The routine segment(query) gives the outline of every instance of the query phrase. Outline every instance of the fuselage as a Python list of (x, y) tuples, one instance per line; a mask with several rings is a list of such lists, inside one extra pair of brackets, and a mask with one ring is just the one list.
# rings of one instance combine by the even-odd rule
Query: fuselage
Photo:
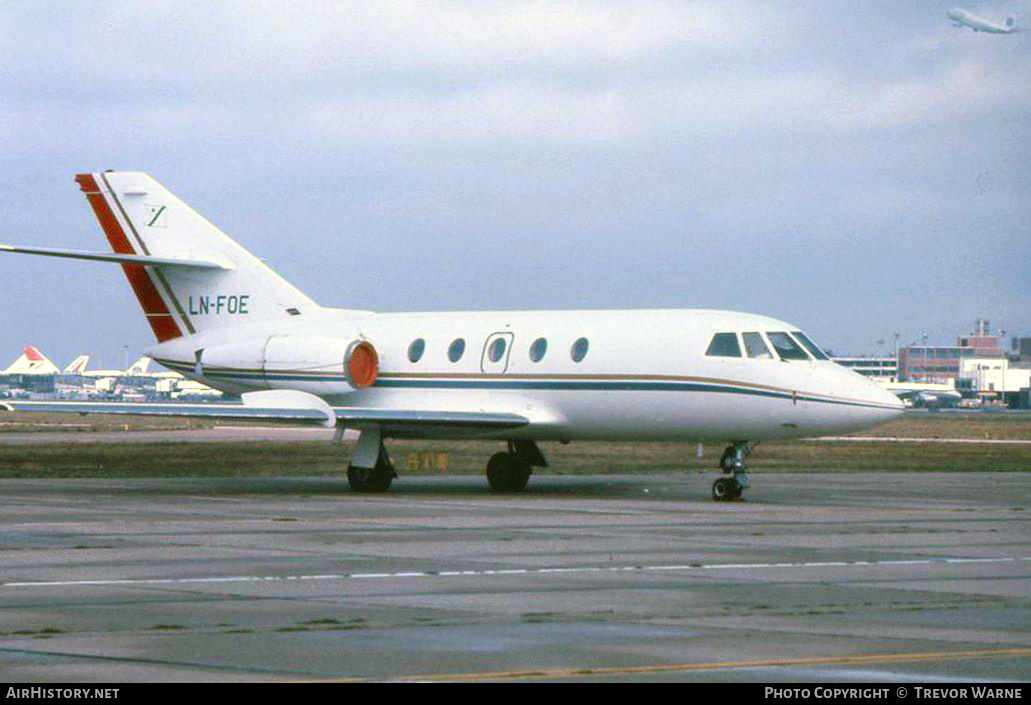
[[(294, 389), (316, 394), (335, 406), (414, 410), (513, 413), (531, 420), (527, 427), (506, 431), (502, 437), (544, 440), (763, 440), (840, 433), (868, 427), (896, 416), (904, 407), (896, 397), (859, 375), (805, 350), (787, 360), (772, 341), (785, 335), (804, 349), (796, 326), (773, 318), (739, 312), (704, 310), (539, 311), (416, 313), (372, 313), (322, 308), (305, 320), (303, 316), (275, 325), (251, 325), (188, 336), (157, 345), (147, 352), (163, 365), (225, 392), (240, 393), (270, 389)], [(343, 351), (358, 339), (370, 343), (379, 355), (375, 383), (356, 389), (343, 363)], [(736, 339), (737, 350), (712, 350), (717, 333), (725, 343)], [(766, 352), (753, 350), (757, 338)]]
[(993, 22), (977, 16), (965, 10), (955, 8), (948, 11), (948, 17), (956, 23), (967, 27), (976, 31), (1000, 34), (1007, 34), (1012, 33), (1015, 29), (1015, 23), (1013, 18), (1007, 18), (1005, 25)]

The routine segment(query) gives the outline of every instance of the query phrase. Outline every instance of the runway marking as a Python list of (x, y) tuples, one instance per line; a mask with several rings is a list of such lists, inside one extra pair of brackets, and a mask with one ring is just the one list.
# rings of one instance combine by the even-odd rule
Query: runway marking
[(700, 663), (672, 664), (649, 666), (560, 668), (518, 671), (404, 676), (393, 679), (400, 681), (430, 681), (435, 682), (575, 678), (621, 675), (633, 675), (741, 669), (801, 667), (835, 665), (854, 665), (917, 662), (926, 662), (998, 657), (1020, 657), (1031, 656), (1031, 648), (1005, 648), (968, 651), (955, 651), (837, 656), (805, 658), (752, 660)]
[(521, 575), (531, 575), (674, 572), (727, 570), (796, 569), (816, 569), (834, 567), (863, 567), (992, 564), (1031, 562), (1031, 556), (1019, 557), (949, 558), (935, 558), (900, 560), (755, 563), (595, 566), (506, 569), (346, 573), (274, 576), (224, 576), (177, 578), (106, 579), (63, 581), (25, 581), (0, 583), (1, 588), (31, 587), (102, 586), (133, 585), (170, 585), (236, 583), (319, 581), (334, 580), (409, 579), (444, 577), (479, 577)]
[(799, 440), (814, 442), (828, 441), (841, 442), (884, 442), (907, 443), (925, 443), (946, 444), (950, 443), (967, 444), (1031, 444), (1031, 440), (1007, 439), (982, 439), (960, 438), (933, 438), (911, 437), (870, 437), (848, 436), (829, 436), (825, 437), (809, 438)]

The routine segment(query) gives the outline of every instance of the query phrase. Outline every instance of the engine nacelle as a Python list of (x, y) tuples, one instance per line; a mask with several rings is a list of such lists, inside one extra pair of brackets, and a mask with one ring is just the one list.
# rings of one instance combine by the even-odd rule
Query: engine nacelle
[(264, 367), (266, 384), (271, 388), (302, 388), (318, 392), (345, 392), (344, 383), (352, 390), (364, 389), (373, 385), (378, 377), (379, 358), (375, 348), (369, 341), (358, 338), (351, 340), (327, 337), (282, 335), (269, 337), (265, 348)]
[(361, 338), (347, 339), (332, 337), (296, 335), (259, 336), (210, 346), (195, 351), (196, 373), (220, 382), (221, 386), (240, 391), (267, 389), (295, 389), (317, 394), (340, 394), (372, 387), (378, 376), (379, 356), (372, 343)]

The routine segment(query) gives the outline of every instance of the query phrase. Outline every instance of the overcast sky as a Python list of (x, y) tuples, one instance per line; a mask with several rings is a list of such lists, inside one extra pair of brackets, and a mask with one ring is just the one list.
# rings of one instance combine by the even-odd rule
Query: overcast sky
[[(893, 335), (951, 345), (982, 316), (1011, 334), (1031, 334), (1031, 32), (1001, 37), (953, 27), (944, 13), (961, 0), (860, 2), (484, 2), (155, 2), (0, 0), (0, 242), (100, 250), (108, 246), (72, 175), (111, 168), (147, 171), (322, 305), (381, 310), (697, 307), (735, 309), (787, 318), (836, 353), (890, 352)], [(92, 367), (120, 365), (152, 343), (149, 329), (118, 266), (0, 254), (0, 369), (33, 343), (62, 367), (82, 351), (94, 354)], [(998, 21), (1014, 11), (1031, 23), (1031, 2), (970, 3), (961, 6)]]

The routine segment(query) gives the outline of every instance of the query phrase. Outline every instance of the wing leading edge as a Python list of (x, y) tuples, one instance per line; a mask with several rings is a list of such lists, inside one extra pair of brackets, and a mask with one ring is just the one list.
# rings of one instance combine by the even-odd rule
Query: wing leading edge
[(39, 401), (6, 400), (0, 403), (0, 410), (24, 412), (55, 412), (89, 414), (141, 415), (171, 417), (185, 417), (230, 420), (251, 420), (300, 425), (342, 426), (348, 428), (376, 428), (389, 435), (436, 435), (442, 433), (466, 433), (470, 435), (519, 428), (530, 424), (530, 420), (517, 414), (481, 412), (398, 410), (345, 407), (308, 408), (224, 403), (173, 403), (117, 402)]

